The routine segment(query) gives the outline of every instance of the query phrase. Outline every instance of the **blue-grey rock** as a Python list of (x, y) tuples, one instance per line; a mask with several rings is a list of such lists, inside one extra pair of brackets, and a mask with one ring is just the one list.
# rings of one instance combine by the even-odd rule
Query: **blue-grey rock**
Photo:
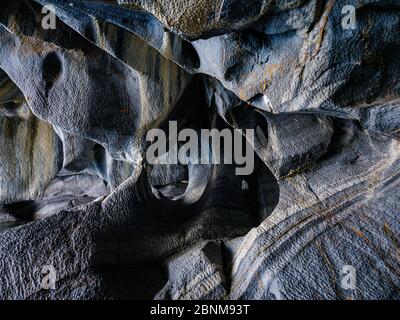
[[(400, 32), (400, 6), (397, 0), (164, 1), (144, 0), (118, 1), (35, 0), (23, 1), (3, 0), (0, 5), (0, 299), (399, 299), (400, 271), (400, 144)], [(170, 120), (178, 121), (179, 128), (255, 129), (255, 140), (248, 141), (255, 153), (254, 172), (248, 176), (237, 176), (235, 164), (150, 165), (144, 157), (148, 146), (146, 135), (150, 129), (167, 127)], [(42, 28), (43, 5), (51, 5), (57, 18), (55, 30)], [(355, 28), (343, 28), (346, 4), (355, 7)], [(49, 275), (54, 276), (54, 287), (45, 287)], [(354, 286), (348, 286), (349, 271), (355, 278)]]

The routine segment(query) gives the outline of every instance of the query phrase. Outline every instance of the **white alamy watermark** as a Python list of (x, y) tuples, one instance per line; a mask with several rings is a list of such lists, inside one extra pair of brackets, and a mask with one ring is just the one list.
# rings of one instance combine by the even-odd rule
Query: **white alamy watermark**
[(53, 289), (52, 290), (56, 289), (57, 272), (56, 271), (53, 265), (46, 265), (42, 267), (41, 272), (44, 276), (41, 281), (41, 288), (47, 290)]
[(350, 5), (347, 5), (342, 8), (341, 13), (344, 15), (342, 19), (342, 28), (346, 30), (351, 29), (356, 29), (356, 10), (354, 6)]
[(45, 30), (47, 30), (52, 29), (52, 30), (56, 29), (56, 18), (55, 9), (53, 5), (46, 5), (44, 6), (43, 7), (41, 13), (45, 15), (42, 19), (41, 24), (42, 28)]
[(344, 274), (344, 275), (341, 280), (341, 285), (342, 289), (347, 290), (355, 290), (356, 288), (356, 270), (353, 266), (349, 265), (342, 266), (341, 273)]
[(254, 150), (252, 146), (254, 143), (254, 129), (225, 129), (221, 130), (215, 129), (201, 129), (197, 130), (188, 128), (183, 129), (178, 132), (177, 121), (169, 121), (168, 134), (160, 129), (153, 129), (149, 130), (146, 136), (146, 141), (151, 143), (146, 152), (146, 162), (152, 165), (157, 164), (181, 164), (185, 165), (190, 164), (237, 164), (236, 175), (250, 175), (254, 169)]

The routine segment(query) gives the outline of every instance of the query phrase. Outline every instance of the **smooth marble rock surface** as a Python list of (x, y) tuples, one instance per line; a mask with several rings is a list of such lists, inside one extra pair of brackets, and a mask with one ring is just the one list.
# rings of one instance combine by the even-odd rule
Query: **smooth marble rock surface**
[[(175, 0), (83, 1), (73, 0), (1, 0), (0, 5), (0, 299), (400, 299), (400, 3), (396, 0), (259, 0), (247, 1)], [(235, 175), (236, 164), (157, 165), (151, 169), (145, 160), (147, 131), (165, 127), (169, 120), (177, 121), (180, 128), (255, 129), (255, 140), (249, 142), (255, 153), (254, 172), (248, 176)], [(43, 5), (52, 5), (56, 18), (56, 29), (43, 29)], [(356, 28), (344, 29), (342, 23), (345, 5), (356, 8)], [(42, 285), (49, 265), (55, 273), (54, 289)], [(344, 281), (350, 266), (355, 273), (355, 285), (349, 288)]]

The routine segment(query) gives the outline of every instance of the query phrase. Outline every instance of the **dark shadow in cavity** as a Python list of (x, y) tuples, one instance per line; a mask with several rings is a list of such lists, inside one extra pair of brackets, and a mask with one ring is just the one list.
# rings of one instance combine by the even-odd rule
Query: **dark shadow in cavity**
[(23, 201), (12, 203), (7, 204), (3, 204), (3, 209), (5, 213), (9, 214), (19, 220), (21, 220), (28, 221), (33, 220), (33, 216), (36, 211), (38, 207), (36, 202), (32, 200), (26, 200), (28, 201)]
[(48, 97), (49, 93), (49, 92), (53, 87), (55, 83), (62, 73), (62, 62), (60, 56), (55, 52), (51, 52), (44, 58), (42, 68), (43, 75), (43, 79), (45, 83), (45, 96)]

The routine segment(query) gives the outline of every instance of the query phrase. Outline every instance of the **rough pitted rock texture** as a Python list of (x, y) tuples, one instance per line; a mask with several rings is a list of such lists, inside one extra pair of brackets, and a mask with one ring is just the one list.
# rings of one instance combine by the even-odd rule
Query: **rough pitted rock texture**
[[(246, 1), (138, 0), (126, 1), (2, 0), (0, 4), (0, 299), (400, 299), (400, 3), (396, 0), (260, 0)], [(254, 172), (248, 176), (236, 176), (236, 165), (148, 165), (145, 158), (147, 132), (153, 128), (167, 128), (169, 120), (177, 121), (180, 128), (255, 129), (255, 141), (249, 141), (256, 154)], [(43, 5), (52, 5), (57, 18), (55, 29), (42, 29)], [(346, 4), (356, 8), (356, 28), (344, 29), (342, 24)], [(44, 287), (45, 266), (51, 266), (56, 274), (54, 289)], [(356, 284), (350, 289), (343, 280), (350, 265), (356, 273)]]

